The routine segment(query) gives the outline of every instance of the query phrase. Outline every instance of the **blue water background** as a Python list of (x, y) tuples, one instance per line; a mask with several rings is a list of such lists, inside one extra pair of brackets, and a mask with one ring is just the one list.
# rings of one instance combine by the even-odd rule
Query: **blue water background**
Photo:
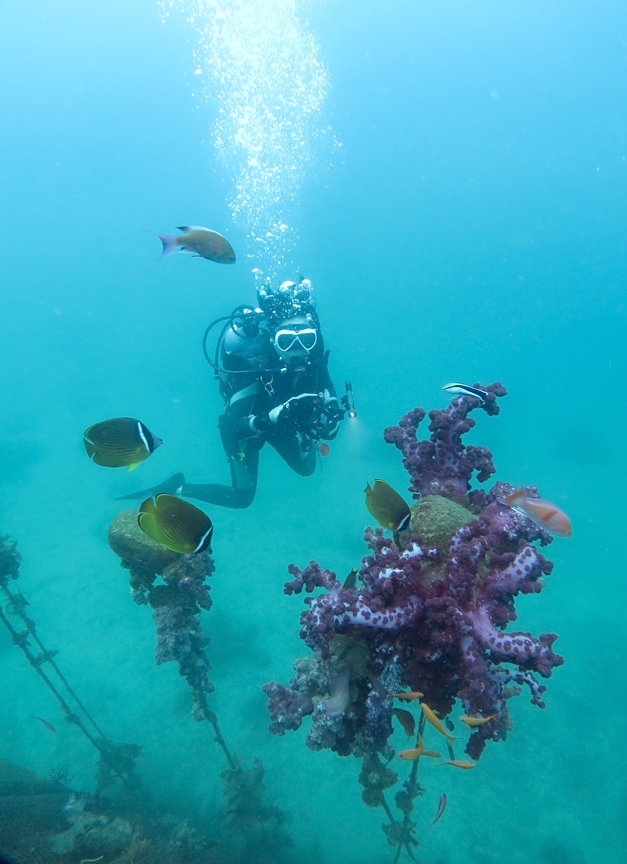
[[(555, 570), (542, 594), (517, 600), (521, 630), (557, 632), (566, 663), (551, 679), (544, 712), (519, 697), (511, 707), (516, 727), (506, 744), (490, 745), (473, 774), (425, 767), (418, 822), (425, 830), (444, 790), (450, 807), (437, 829), (420, 831), (424, 862), (623, 862), (627, 853), (625, 670), (625, 279), (627, 148), (627, 9), (617, 2), (335, 2), (303, 6), (333, 82), (325, 113), (342, 148), (326, 154), (301, 188), (294, 217), (299, 235), (294, 265), (313, 281), (336, 384), (352, 378), (360, 419), (344, 428), (321, 472), (306, 480), (291, 474), (274, 453), (263, 451), (258, 499), (245, 513), (207, 508), (215, 522), (214, 609), (203, 617), (217, 691), (211, 700), (230, 743), (246, 760), (264, 759), (269, 797), (290, 813), (288, 828), (305, 860), (374, 864), (392, 857), (380, 829), (381, 815), (361, 804), (357, 761), (305, 748), (305, 729), (279, 740), (268, 735), (262, 683), (289, 680), (293, 660), (309, 653), (298, 637), (301, 599), (281, 594), (287, 563), (315, 560), (343, 575), (360, 561), (367, 518), (362, 493), (365, 482), (381, 476), (403, 491), (408, 483), (396, 451), (383, 442), (380, 431), (414, 406), (442, 407), (444, 382), (501, 380), (510, 390), (498, 418), (481, 417), (469, 439), (493, 449), (500, 479), (533, 484), (571, 515), (575, 535), (550, 547)], [(209, 320), (254, 297), (253, 279), (243, 257), (233, 269), (183, 257), (156, 263), (160, 243), (142, 230), (166, 232), (186, 222), (222, 229), (238, 251), (246, 248), (245, 229), (233, 223), (227, 204), (229, 181), (208, 142), (214, 107), (194, 99), (189, 29), (177, 18), (163, 25), (153, 0), (2, 3), (0, 7), (0, 147), (1, 327), (0, 530), (16, 537), (24, 559), (20, 582), (45, 642), (62, 650), (58, 661), (109, 736), (145, 746), (138, 770), (155, 795), (196, 812), (219, 808), (222, 759), (205, 725), (192, 723), (188, 693), (174, 666), (154, 667), (151, 614), (130, 601), (125, 572), (106, 545), (107, 525), (121, 507), (112, 497), (182, 470), (191, 482), (227, 479), (216, 427), (221, 400), (200, 352), (201, 334)], [(94, 752), (69, 726), (3, 630), (0, 634), (0, 755), (46, 775), (51, 767), (68, 766), (77, 788), (94, 789)], [(95, 468), (82, 452), (81, 433), (93, 421), (126, 414), (139, 417), (167, 443), (132, 475)], [(41, 714), (60, 728), (52, 737), (32, 717)]]

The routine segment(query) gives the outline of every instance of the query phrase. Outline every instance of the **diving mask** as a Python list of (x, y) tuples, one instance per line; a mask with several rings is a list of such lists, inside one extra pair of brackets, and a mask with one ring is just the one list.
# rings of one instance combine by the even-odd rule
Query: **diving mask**
[(273, 341), (278, 354), (310, 352), (315, 346), (317, 342), (317, 331), (313, 328), (310, 327), (306, 328), (284, 328), (280, 329), (275, 333)]

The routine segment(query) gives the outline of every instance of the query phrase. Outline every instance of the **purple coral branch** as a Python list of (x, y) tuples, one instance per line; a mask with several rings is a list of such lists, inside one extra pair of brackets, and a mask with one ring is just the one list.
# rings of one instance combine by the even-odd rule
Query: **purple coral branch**
[[(324, 590), (316, 597), (305, 597), (306, 608), (301, 615), (301, 637), (315, 653), (312, 661), (297, 661), (298, 673), (288, 689), (276, 684), (268, 685), (273, 733), (300, 726), (303, 716), (310, 713), (314, 722), (307, 741), (312, 748), (330, 747), (340, 753), (389, 752), (391, 701), (388, 695), (404, 686), (424, 692), (426, 702), (445, 717), (458, 697), (469, 714), (498, 717), (474, 730), (465, 752), (478, 759), (487, 741), (505, 739), (510, 723), (507, 702), (516, 687), (528, 686), (532, 703), (544, 708), (544, 687), (535, 677), (547, 678), (564, 660), (552, 650), (556, 634), (546, 633), (536, 637), (524, 632), (507, 632), (507, 627), (516, 620), (514, 601), (519, 594), (539, 594), (553, 566), (532, 544), (548, 545), (553, 538), (527, 518), (501, 502), (513, 488), (498, 482), (489, 493), (469, 488), (473, 472), (481, 483), (495, 472), (491, 453), (484, 447), (465, 447), (461, 437), (475, 425), (467, 414), (480, 406), (492, 417), (500, 412), (495, 400), (507, 392), (498, 382), (488, 386), (486, 402), (473, 397), (455, 398), (446, 410), (430, 412), (430, 440), (418, 442), (416, 433), (425, 413), (421, 407), (406, 414), (396, 426), (385, 429), (385, 439), (402, 451), (416, 497), (437, 494), (452, 497), (477, 516), (453, 533), (446, 549), (427, 547), (417, 535), (410, 538), (402, 551), (379, 530), (367, 529), (365, 539), (371, 551), (361, 562), (359, 587), (345, 589), (333, 573), (312, 562), (302, 571), (290, 564), (291, 581), (284, 585), (287, 594)], [(360, 645), (362, 661), (352, 667), (337, 645)], [(338, 680), (347, 683), (351, 698), (334, 699)], [(324, 706), (340, 704), (343, 711), (329, 715)], [(527, 494), (537, 495), (536, 487), (528, 487)]]
[(386, 442), (394, 444), (403, 454), (403, 463), (411, 478), (410, 490), (416, 498), (436, 492), (447, 497), (458, 497), (468, 493), (473, 472), (477, 472), (478, 482), (485, 482), (495, 471), (491, 452), (483, 446), (465, 446), (462, 442), (462, 436), (475, 426), (475, 421), (467, 416), (477, 408), (482, 408), (489, 416), (496, 416), (500, 410), (495, 398), (505, 396), (507, 392), (498, 381), (484, 388), (488, 395), (485, 402), (476, 397), (464, 396), (454, 399), (446, 409), (429, 411), (431, 436), (428, 441), (417, 441), (418, 428), (425, 415), (423, 408), (416, 408), (402, 418), (397, 426), (388, 427), (383, 431)]

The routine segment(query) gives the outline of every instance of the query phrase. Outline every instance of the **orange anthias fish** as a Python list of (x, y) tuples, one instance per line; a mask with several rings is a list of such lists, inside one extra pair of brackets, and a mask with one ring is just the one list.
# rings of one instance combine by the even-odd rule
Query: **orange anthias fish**
[(390, 693), (389, 695), (394, 698), (404, 701), (410, 702), (415, 701), (424, 696), (424, 694), (420, 692), (416, 691), (409, 691), (405, 693)]
[(398, 756), (406, 761), (414, 761), (420, 758), (424, 753), (424, 743), (421, 735), (418, 736), (417, 748), (399, 751)]
[(439, 752), (431, 750), (424, 750), (422, 756), (432, 758), (441, 758), (441, 754)]
[(482, 725), (497, 717), (499, 714), (494, 714), (484, 718), (480, 717), (459, 716), (459, 720), (467, 726), (473, 728)]
[(527, 516), (540, 527), (557, 536), (564, 537), (572, 537), (572, 528), (568, 516), (557, 506), (545, 500), (527, 497), (525, 489), (521, 484), (519, 489), (501, 500), (502, 503), (507, 505)]
[(162, 259), (178, 249), (194, 253), (196, 257), (201, 257), (222, 264), (233, 264), (236, 260), (235, 254), (228, 240), (216, 231), (199, 226), (181, 226), (177, 229), (184, 233), (178, 236), (158, 235), (163, 245)]
[(438, 764), (443, 765), (450, 765), (463, 770), (468, 770), (476, 768), (476, 764), (472, 762), (461, 760), (451, 760), (444, 762)]
[(423, 712), (427, 721), (443, 735), (446, 737), (449, 743), (456, 739), (447, 732), (431, 708), (426, 703), (422, 702), (421, 705)]

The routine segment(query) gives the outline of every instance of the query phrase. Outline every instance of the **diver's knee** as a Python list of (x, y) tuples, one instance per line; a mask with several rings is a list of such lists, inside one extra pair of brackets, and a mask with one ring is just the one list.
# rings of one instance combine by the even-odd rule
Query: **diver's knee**
[(234, 489), (232, 498), (233, 502), (233, 509), (246, 509), (251, 505), (255, 497), (256, 491), (255, 485), (244, 489)]
[(315, 451), (311, 450), (295, 469), (299, 475), (305, 477), (310, 476), (316, 471), (316, 458)]

